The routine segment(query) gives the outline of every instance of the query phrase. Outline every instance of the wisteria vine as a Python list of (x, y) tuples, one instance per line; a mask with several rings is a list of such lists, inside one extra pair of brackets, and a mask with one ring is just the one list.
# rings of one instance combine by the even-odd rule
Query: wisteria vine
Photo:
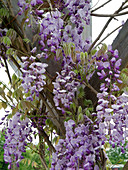
[[(106, 47), (105, 45), (99, 50), (93, 49), (89, 53), (87, 52), (91, 44), (91, 38), (83, 39), (83, 33), (85, 26), (90, 24), (91, 4), (91, 0), (56, 0), (53, 4), (53, 1), (31, 0), (19, 0), (18, 3), (19, 8), (18, 15), (24, 15), (24, 24), (20, 31), (23, 31), (23, 38), (22, 47), (25, 45), (30, 46), (23, 51), (21, 49), (15, 50), (15, 44), (8, 38), (9, 43), (6, 43), (6, 29), (0, 29), (0, 60), (2, 67), (3, 65), (1, 58), (7, 59), (8, 50), (10, 47), (13, 52), (8, 55), (12, 55), (15, 62), (16, 55), (20, 54), (19, 59), (21, 60), (16, 63), (22, 73), (19, 80), (21, 83), (18, 89), (19, 94), (21, 86), (25, 91), (16, 98), (16, 111), (10, 119), (7, 118), (8, 123), (5, 132), (4, 159), (9, 164), (7, 169), (11, 169), (14, 162), (19, 168), (19, 162), (23, 159), (22, 152), (25, 152), (26, 144), (32, 142), (31, 134), (32, 127), (36, 127), (39, 133), (44, 135), (43, 141), (48, 143), (48, 145), (54, 147), (49, 139), (49, 128), (52, 132), (56, 131), (60, 136), (59, 142), (55, 147), (55, 151), (52, 155), (50, 170), (83, 170), (97, 170), (101, 169), (104, 163), (102, 157), (101, 151), (104, 146), (105, 142), (109, 142), (114, 148), (116, 144), (124, 154), (124, 146), (128, 133), (128, 95), (120, 90), (120, 86), (123, 82), (120, 78), (120, 72), (121, 61), (117, 50), (112, 50), (111, 46)], [(25, 33), (26, 26), (33, 29), (33, 21), (38, 28), (38, 33), (37, 38), (38, 44), (35, 48), (35, 43), (27, 40)], [(48, 61), (52, 58), (61, 65), (61, 69), (53, 79), (47, 71)], [(89, 100), (85, 100), (86, 96), (85, 89), (86, 87), (90, 88), (97, 96), (97, 106), (89, 107)], [(97, 73), (102, 82), (100, 86), (100, 92), (97, 92), (89, 83), (94, 73)], [(65, 136), (56, 128), (64, 126)], [(12, 84), (14, 90), (13, 94), (15, 97), (15, 85), (17, 81)], [(79, 100), (78, 93), (83, 93)], [(18, 33), (15, 38), (20, 39)], [(82, 89), (82, 92), (78, 92), (78, 88)], [(46, 61), (41, 63), (41, 58)], [(22, 121), (21, 119), (24, 114), (25, 117)], [(5, 99), (5, 94), (1, 93)], [(27, 56), (26, 49), (29, 51)], [(8, 94), (11, 100), (11, 94)], [(46, 4), (47, 8), (44, 7)]]

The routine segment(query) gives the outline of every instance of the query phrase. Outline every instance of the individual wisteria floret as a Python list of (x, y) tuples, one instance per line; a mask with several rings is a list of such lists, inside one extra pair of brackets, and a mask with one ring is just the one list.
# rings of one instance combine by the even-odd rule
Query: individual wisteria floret
[(9, 169), (11, 169), (13, 164), (15, 163), (17, 167), (19, 167), (19, 163), (24, 157), (22, 155), (23, 152), (25, 152), (25, 148), (27, 144), (26, 141), (27, 139), (30, 142), (32, 142), (32, 137), (31, 139), (30, 134), (32, 131), (29, 119), (27, 118), (26, 118), (23, 120), (19, 119), (21, 118), (21, 114), (18, 112), (12, 117), (13, 118), (9, 120), (7, 128), (5, 132), (5, 136), (4, 153), (4, 158), (5, 162), (9, 163), (8, 168)]
[(74, 71), (73, 70), (73, 62), (71, 57), (69, 56), (64, 58), (63, 63), (64, 67), (62, 69), (61, 73), (56, 73), (59, 75), (56, 78), (55, 82), (53, 82), (54, 88), (53, 92), (55, 96), (54, 97), (55, 106), (58, 106), (56, 107), (64, 112), (64, 108), (70, 108), (70, 105), (72, 102), (73, 97), (74, 98), (76, 90), (77, 92), (77, 87), (81, 84), (78, 81), (74, 80), (76, 77), (76, 75)]
[(103, 56), (99, 56), (97, 59), (98, 70), (100, 70), (97, 74), (99, 75), (100, 79), (104, 79), (104, 83), (101, 84), (100, 89), (101, 93), (97, 93), (98, 101), (98, 106), (96, 107), (97, 115), (98, 120), (100, 121), (99, 126), (100, 130), (105, 134), (103, 135), (109, 135), (109, 141), (112, 146), (115, 147), (115, 142), (119, 147), (119, 144), (123, 153), (125, 151), (121, 145), (125, 143), (125, 140), (128, 135), (127, 130), (124, 129), (128, 127), (126, 123), (128, 119), (128, 96), (127, 96), (123, 94), (119, 97), (116, 96), (116, 92), (120, 91), (119, 87), (118, 87), (117, 83), (122, 83), (122, 81), (118, 78), (120, 77), (120, 73), (119, 69), (121, 64), (121, 59), (118, 59), (118, 52), (117, 50), (113, 51), (110, 45), (108, 48), (107, 54), (106, 52)]
[(43, 86), (47, 83), (45, 82), (46, 76), (44, 75), (46, 70), (45, 69), (48, 65), (45, 63), (41, 63), (36, 61), (36, 57), (32, 56), (30, 57), (22, 57), (23, 63), (21, 64), (22, 68), (21, 69), (23, 73), (23, 74), (21, 78), (23, 80), (22, 83), (22, 87), (24, 88), (25, 92), (26, 93), (31, 92), (29, 97), (25, 98), (28, 100), (32, 100), (31, 101), (33, 100), (33, 95), (36, 94), (36, 96), (39, 96), (39, 92), (43, 89)]
[(78, 168), (80, 170), (92, 170), (94, 169), (99, 170), (99, 168), (96, 164), (96, 161), (98, 161), (100, 156), (99, 152), (102, 144), (100, 135), (100, 131), (96, 130), (99, 129), (96, 127), (97, 125), (94, 126), (92, 122), (89, 118), (85, 116), (84, 119), (85, 119), (85, 123), (76, 125), (74, 121), (70, 119), (68, 122), (65, 122), (66, 134), (66, 138), (64, 139), (60, 139), (58, 143), (55, 147), (56, 151), (52, 156), (51, 170), (59, 170), (57, 169), (64, 170), (70, 169), (74, 170)]

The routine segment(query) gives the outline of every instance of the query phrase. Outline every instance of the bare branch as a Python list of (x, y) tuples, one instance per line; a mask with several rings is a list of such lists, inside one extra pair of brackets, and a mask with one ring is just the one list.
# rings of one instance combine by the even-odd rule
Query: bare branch
[(127, 5), (123, 7), (122, 10), (124, 10), (128, 8), (128, 5)]
[(87, 87), (96, 95), (99, 93), (88, 83), (82, 82), (78, 79), (74, 78), (74, 80), (76, 80), (83, 84)]
[(115, 17), (128, 14), (128, 11), (124, 12), (116, 14), (101, 14), (91, 13), (91, 16), (102, 17)]
[(3, 56), (3, 59), (5, 64), (6, 70), (10, 83), (11, 85), (12, 83), (12, 82), (9, 70), (7, 62), (5, 56)]
[(13, 62), (19, 70), (22, 74), (23, 73), (20, 68), (22, 68), (20, 66), (16, 60), (12, 55), (9, 55), (9, 57)]
[[(12, 82), (9, 70), (8, 66), (5, 55), (4, 55), (2, 51), (2, 57), (4, 61), (6, 69), (6, 72), (8, 76), (10, 83), (12, 83)], [(3, 47), (6, 52), (6, 47), (4, 45)]]
[(97, 2), (90, 8), (93, 9), (96, 5), (97, 7), (97, 5), (100, 1), (101, 0), (97, 0)]
[(91, 11), (92, 12), (93, 12), (101, 8), (107, 4), (111, 1), (113, 0), (109, 0), (100, 6)]
[(100, 44), (112, 34), (124, 25), (121, 25), (119, 26), (111, 32), (104, 37), (95, 47), (99, 46)]
[(41, 141), (41, 135), (39, 133), (39, 153), (40, 159), (42, 164), (45, 169), (48, 169), (48, 167), (44, 158), (45, 154), (45, 152), (43, 155), (43, 151), (45, 148), (44, 149), (43, 145)]
[(62, 126), (58, 120), (58, 119), (49, 105), (45, 100), (45, 99), (42, 93), (39, 94), (39, 95), (45, 105), (49, 111), (49, 114), (50, 112), (51, 116), (56, 117), (56, 126), (59, 127), (60, 130), (63, 136), (65, 135), (65, 131), (62, 127)]
[[(111, 16), (108, 20), (103, 28), (98, 36), (95, 40), (91, 45), (89, 49), (88, 48), (88, 52), (89, 54), (91, 50), (95, 45), (102, 35), (108, 26), (111, 21), (114, 17), (115, 16)], [(118, 14), (122, 9), (126, 2), (128, 2), (128, 0), (126, 0), (126, 1), (122, 3), (122, 5), (118, 8), (119, 9), (115, 11), (114, 14)]]
[(56, 151), (54, 147), (49, 139), (49, 137), (44, 130), (41, 129), (40, 133), (43, 137), (45, 141), (48, 145), (50, 149), (54, 152), (56, 152)]

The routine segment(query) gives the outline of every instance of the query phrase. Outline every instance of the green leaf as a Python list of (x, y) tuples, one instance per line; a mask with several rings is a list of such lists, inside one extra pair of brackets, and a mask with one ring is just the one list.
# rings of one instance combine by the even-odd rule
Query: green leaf
[(92, 101), (90, 100), (85, 99), (84, 101), (84, 105), (87, 106), (92, 105)]
[(74, 70), (74, 71), (77, 75), (79, 73), (78, 70)]
[(0, 109), (2, 109), (3, 108), (2, 103), (1, 101), (0, 103)]
[(7, 55), (12, 55), (14, 51), (13, 52), (13, 48), (9, 48), (6, 52)]
[(94, 110), (91, 106), (90, 108), (87, 109), (92, 112)]
[(23, 107), (23, 106), (21, 102), (18, 103), (18, 108), (19, 110), (24, 108)]
[(82, 107), (80, 105), (78, 108), (78, 114), (82, 113)]
[(71, 119), (70, 117), (66, 117), (65, 121), (67, 122), (67, 121)]
[(28, 44), (30, 41), (30, 40), (26, 38), (22, 40)]
[(17, 34), (15, 30), (11, 28), (7, 31), (6, 36), (9, 37), (13, 42), (16, 38)]
[(94, 49), (91, 51), (91, 55), (93, 56), (97, 51), (98, 50)]
[(2, 106), (5, 110), (7, 107), (7, 106), (6, 102), (2, 102)]
[(80, 55), (81, 64), (84, 65), (86, 60), (85, 59), (85, 53), (81, 52)]
[(8, 12), (7, 8), (0, 8), (0, 17), (7, 17), (8, 19), (9, 15), (9, 10)]
[(8, 46), (12, 45), (11, 44), (11, 41), (9, 37), (5, 36), (3, 38), (3, 43), (7, 45)]
[(66, 111), (67, 114), (72, 115), (72, 112), (68, 111)]
[(83, 122), (84, 118), (83, 113), (80, 113), (78, 116), (78, 122)]
[(5, 94), (3, 89), (0, 87), (0, 95), (1, 95)]
[(12, 83), (15, 84), (15, 83), (17, 79), (17, 78), (16, 74), (13, 74), (12, 77)]
[(73, 102), (70, 106), (71, 110), (72, 108), (75, 113), (76, 111), (76, 104), (74, 103)]
[(85, 96), (85, 92), (82, 86), (81, 85), (78, 89), (79, 93), (78, 94), (78, 98), (83, 98)]
[(87, 109), (85, 112), (85, 114), (89, 117), (91, 115), (89, 110)]

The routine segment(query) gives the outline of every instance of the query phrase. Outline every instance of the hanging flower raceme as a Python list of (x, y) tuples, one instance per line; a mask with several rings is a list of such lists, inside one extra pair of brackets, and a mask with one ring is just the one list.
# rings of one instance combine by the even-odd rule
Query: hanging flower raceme
[(54, 88), (53, 92), (55, 95), (54, 97), (55, 107), (56, 105), (58, 109), (64, 111), (64, 108), (70, 108), (70, 104), (71, 104), (73, 99), (75, 95), (76, 90), (77, 92), (77, 88), (80, 84), (79, 82), (75, 80), (76, 76), (75, 72), (73, 70), (73, 62), (70, 56), (66, 57), (68, 58), (64, 58), (63, 64), (64, 66), (61, 72), (62, 73), (56, 73), (59, 75), (56, 77), (56, 81), (52, 84), (54, 84)]
[[(117, 50), (113, 51), (111, 47), (109, 46), (107, 53), (97, 58), (97, 63), (99, 71), (100, 70), (97, 74), (99, 75), (100, 79), (104, 79), (105, 82), (101, 84), (100, 88), (101, 92), (102, 93), (98, 93), (97, 98), (98, 96), (98, 105), (96, 109), (97, 111), (97, 117), (100, 121), (99, 126), (100, 130), (106, 135), (109, 135), (109, 139), (110, 145), (111, 143), (114, 148), (115, 144), (113, 143), (117, 143), (117, 145), (120, 145), (125, 143), (125, 138), (128, 136), (127, 131), (124, 131), (126, 127), (127, 127), (126, 122), (128, 119), (127, 112), (128, 114), (128, 96), (123, 97), (125, 96), (122, 95), (119, 97), (116, 96), (117, 92), (120, 90), (117, 84), (118, 83), (122, 83), (122, 81), (118, 78), (120, 77), (120, 73), (119, 68), (121, 64), (121, 59), (118, 59), (118, 52)], [(124, 152), (123, 148), (120, 146), (122, 148), (122, 152)]]
[(26, 118), (23, 120), (19, 119), (21, 118), (21, 114), (18, 112), (12, 117), (13, 118), (9, 120), (7, 128), (5, 132), (5, 136), (4, 153), (4, 158), (5, 162), (9, 163), (8, 169), (11, 169), (13, 163), (15, 163), (19, 168), (19, 163), (24, 157), (22, 156), (22, 152), (25, 152), (25, 148), (27, 144), (26, 142), (27, 138), (29, 142), (32, 142), (32, 138), (30, 137), (30, 133), (32, 132), (30, 123), (28, 118)]
[(45, 74), (44, 76), (46, 70), (45, 69), (48, 65), (45, 63), (41, 63), (36, 61), (36, 57), (33, 56), (29, 57), (22, 57), (23, 63), (21, 64), (22, 68), (21, 69), (23, 73), (23, 76), (20, 78), (23, 80), (22, 83), (22, 87), (24, 88), (25, 92), (26, 93), (30, 92), (30, 96), (25, 99), (30, 100), (32, 101), (33, 99), (33, 95), (36, 94), (36, 96), (39, 96), (39, 92), (42, 91), (43, 87), (46, 83), (45, 81), (46, 77)]
[[(62, 48), (60, 47), (61, 39), (61, 30), (63, 27), (63, 20), (61, 18), (61, 13), (59, 11), (55, 11), (50, 14), (46, 14), (48, 15), (46, 17), (42, 19), (42, 22), (40, 28), (40, 32), (41, 38), (40, 42), (39, 42), (42, 47), (41, 50), (47, 52), (49, 52), (50, 51), (55, 53), (56, 49)], [(46, 52), (46, 57), (47, 59), (48, 55)]]
[(76, 169), (78, 168), (82, 170), (82, 169), (89, 170), (93, 170), (96, 163), (96, 161), (98, 161), (100, 156), (99, 151), (100, 153), (100, 148), (102, 144), (100, 135), (100, 131), (97, 131), (96, 125), (94, 126), (91, 120), (86, 116), (83, 118), (85, 119), (85, 123), (83, 124), (79, 124), (76, 126), (75, 122), (72, 120), (67, 121), (69, 122), (65, 122), (66, 134), (66, 138), (64, 139), (60, 139), (58, 144), (57, 144), (55, 148), (57, 152), (53, 153), (52, 158), (51, 170), (59, 170), (57, 169), (63, 170), (72, 169)]

